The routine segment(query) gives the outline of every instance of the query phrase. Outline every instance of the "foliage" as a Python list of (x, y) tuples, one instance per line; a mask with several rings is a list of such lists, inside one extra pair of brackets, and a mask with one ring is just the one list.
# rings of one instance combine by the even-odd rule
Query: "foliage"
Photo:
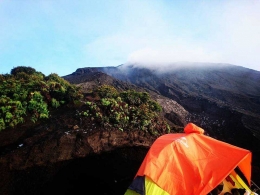
[(98, 96), (102, 98), (113, 98), (118, 96), (118, 93), (116, 89), (112, 86), (107, 85), (103, 85), (101, 86), (100, 86), (95, 89), (94, 89), (93, 93)]
[(126, 129), (139, 129), (152, 134), (164, 133), (168, 133), (170, 130), (169, 126), (166, 121), (161, 118), (159, 114), (162, 110), (161, 106), (158, 103), (151, 99), (148, 93), (144, 93), (138, 92), (132, 90), (120, 92), (117, 91), (113, 86), (103, 85), (93, 90), (92, 96), (95, 97), (95, 101), (86, 101), (84, 110), (79, 113), (80, 116), (90, 118), (105, 127), (113, 127), (117, 128), (122, 131)]
[(43, 97), (40, 92), (36, 91), (32, 93), (31, 94), (31, 98), (28, 104), (27, 108), (30, 113), (31, 111), (31, 120), (34, 122), (36, 122), (38, 118), (48, 118), (48, 114), (49, 112), (47, 106), (47, 104), (43, 101)]
[(31, 75), (37, 72), (36, 71), (34, 68), (22, 66), (19, 66), (14, 68), (11, 70), (11, 75), (14, 75), (15, 76), (19, 73), (25, 73), (27, 75)]
[[(43, 90), (47, 90), (45, 95), (49, 95), (53, 98), (54, 98), (61, 104), (63, 104), (67, 102), (72, 102), (78, 100), (82, 98), (82, 93), (79, 88), (73, 85), (72, 85), (67, 81), (60, 77), (56, 74), (52, 73), (54, 74), (51, 74), (45, 78), (45, 83), (41, 86)], [(44, 85), (46, 82), (46, 86)]]
[(48, 118), (51, 110), (56, 109), (64, 105), (71, 104), (77, 107), (82, 106), (81, 110), (76, 113), (82, 119), (91, 120), (105, 127), (113, 127), (123, 131), (127, 129), (137, 129), (154, 134), (169, 132), (169, 125), (159, 114), (162, 110), (161, 106), (156, 102), (151, 99), (148, 93), (143, 93), (132, 90), (118, 92), (114, 87), (107, 85), (102, 85), (87, 93), (92, 96), (91, 101), (84, 99), (80, 88), (76, 87), (54, 73), (47, 76), (30, 67), (19, 66), (11, 70), (11, 74), (0, 75), (0, 131), (9, 128), (15, 127), (19, 124), (26, 122), (30, 120), (35, 123), (40, 119)]
[(30, 67), (19, 66), (12, 69), (10, 74), (0, 75), (0, 131), (5, 129), (9, 127), (14, 127), (19, 124), (25, 122), (27, 118), (34, 122), (42, 118), (48, 118), (50, 109), (54, 109), (67, 104), (75, 102), (79, 100), (83, 97), (81, 92), (79, 88), (71, 84), (56, 74), (51, 74), (47, 77), (43, 74)]

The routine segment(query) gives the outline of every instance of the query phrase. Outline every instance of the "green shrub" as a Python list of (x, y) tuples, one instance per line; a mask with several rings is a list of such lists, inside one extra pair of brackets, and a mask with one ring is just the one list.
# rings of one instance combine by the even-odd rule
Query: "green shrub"
[(51, 74), (46, 77), (41, 72), (37, 72), (34, 68), (22, 66), (17, 67), (12, 69), (10, 74), (0, 75), (0, 131), (5, 129), (9, 127), (14, 127), (19, 124), (25, 122), (25, 117), (27, 116), (34, 122), (42, 118), (48, 118), (50, 109), (55, 108), (71, 103), (77, 102), (83, 97), (82, 93), (79, 88), (71, 84), (56, 74)]
[(110, 126), (115, 127), (122, 131), (125, 129), (138, 129), (149, 132), (153, 134), (158, 134), (158, 131), (163, 132), (167, 132), (169, 131), (167, 122), (163, 120), (158, 117), (158, 113), (162, 111), (161, 106), (156, 102), (151, 99), (148, 93), (144, 93), (138, 92), (132, 90), (120, 92), (117, 92), (113, 87), (106, 85), (97, 88), (93, 90), (93, 96), (96, 97), (96, 100), (92, 102), (85, 102), (86, 107), (82, 111), (80, 115), (85, 117), (89, 117), (93, 120), (98, 121), (101, 125), (106, 126)]
[(41, 93), (36, 91), (33, 93), (31, 93), (32, 96), (29, 102), (28, 103), (28, 111), (32, 113), (31, 119), (34, 123), (35, 122), (40, 118), (47, 118), (49, 117), (49, 113), (47, 103), (46, 104), (43, 100), (43, 96), (40, 94)]
[(0, 131), (4, 130), (6, 127), (5, 128), (5, 123), (3, 118), (0, 118)]
[(37, 72), (36, 71), (34, 68), (23, 66), (19, 66), (14, 68), (11, 70), (11, 75), (14, 75), (15, 76), (19, 73), (23, 73), (27, 75), (31, 75)]
[(61, 105), (60, 104), (54, 97), (53, 99), (52, 97), (51, 102), (52, 107), (57, 108)]
[(96, 89), (95, 89), (93, 93), (95, 93), (101, 98), (114, 98), (118, 96), (118, 92), (113, 86), (107, 85), (103, 85), (101, 86)]

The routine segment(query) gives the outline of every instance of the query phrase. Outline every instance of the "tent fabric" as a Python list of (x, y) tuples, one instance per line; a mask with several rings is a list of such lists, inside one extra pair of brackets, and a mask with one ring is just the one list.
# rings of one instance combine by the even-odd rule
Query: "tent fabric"
[[(220, 183), (238, 166), (250, 185), (251, 179), (251, 165), (252, 155), (250, 151), (212, 138), (203, 134), (204, 130), (192, 123), (189, 123), (184, 129), (184, 133), (166, 134), (161, 136), (155, 140), (145, 157), (135, 177), (140, 176), (145, 176), (151, 179), (152, 182), (171, 195), (189, 195), (193, 194), (200, 195), (204, 195), (208, 193)], [(149, 195), (154, 194), (150, 192)]]
[(145, 183), (144, 181), (145, 177), (138, 176), (136, 177), (135, 178), (132, 183), (129, 187), (130, 190), (133, 190), (137, 192), (141, 195), (145, 195)]
[[(137, 179), (141, 182), (143, 182), (144, 186), (144, 191), (140, 191), (139, 189), (135, 190), (136, 187), (133, 186), (140, 186), (140, 183), (133, 182), (130, 187), (129, 187), (124, 195), (141, 195), (146, 194), (146, 195), (150, 194), (163, 195), (171, 195), (162, 189), (149, 178), (150, 177), (144, 176), (142, 180)], [(136, 178), (140, 178), (139, 176)]]
[(243, 181), (241, 177), (233, 170), (230, 175), (230, 176), (233, 180), (235, 184), (235, 187), (238, 188), (243, 188), (248, 191), (252, 191), (251, 190), (247, 184), (246, 185), (245, 181)]
[(124, 195), (139, 195), (141, 194), (133, 190), (129, 189), (128, 188)]
[(171, 195), (165, 191), (156, 184), (148, 177), (146, 175), (145, 180), (145, 189), (146, 195), (150, 194), (163, 195)]
[(239, 174), (236, 173), (234, 169), (223, 181), (224, 186), (222, 191), (221, 191), (220, 195), (223, 195), (227, 192), (232, 192), (232, 190), (237, 189), (241, 192), (243, 191), (242, 195), (243, 193), (244, 195), (245, 191), (251, 194), (252, 194), (252, 192), (248, 185), (246, 184), (244, 180), (240, 178)]

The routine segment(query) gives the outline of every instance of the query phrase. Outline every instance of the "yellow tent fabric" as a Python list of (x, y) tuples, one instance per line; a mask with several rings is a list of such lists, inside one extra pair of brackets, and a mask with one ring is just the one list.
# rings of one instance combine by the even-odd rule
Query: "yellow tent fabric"
[(240, 189), (244, 189), (250, 192), (251, 192), (251, 189), (247, 185), (235, 171), (232, 171), (223, 181), (224, 187), (221, 193), (219, 194), (222, 195), (226, 192), (231, 192), (231, 190), (235, 188)]
[(128, 188), (124, 195), (139, 195), (141, 194), (136, 192), (136, 191), (129, 189)]
[[(148, 152), (139, 169), (136, 176), (145, 176), (145, 178), (149, 178), (161, 189), (171, 195), (204, 195), (208, 193), (213, 189), (221, 182), (237, 167), (241, 170), (249, 184), (251, 180), (251, 165), (252, 155), (250, 151), (212, 138), (203, 134), (204, 130), (192, 123), (189, 123), (184, 130), (185, 133), (167, 134), (160, 137), (155, 141)], [(152, 188), (147, 195), (154, 195)], [(145, 185), (146, 188), (149, 187)]]
[(149, 177), (145, 177), (145, 193), (148, 194), (166, 195), (171, 195), (162, 189), (152, 181)]

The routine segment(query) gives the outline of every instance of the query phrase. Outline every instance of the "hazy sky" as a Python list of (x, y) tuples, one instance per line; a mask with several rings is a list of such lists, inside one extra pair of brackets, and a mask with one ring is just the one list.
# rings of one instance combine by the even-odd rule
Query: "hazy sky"
[(134, 63), (159, 64), (181, 61), (229, 63), (246, 67), (260, 71), (260, 0), (160, 0), (64, 0), (0, 0), (0, 74), (10, 73), (11, 69), (18, 66), (30, 66), (45, 74), (56, 73), (61, 76), (72, 73), (78, 68), (100, 66), (115, 66), (129, 62)]

